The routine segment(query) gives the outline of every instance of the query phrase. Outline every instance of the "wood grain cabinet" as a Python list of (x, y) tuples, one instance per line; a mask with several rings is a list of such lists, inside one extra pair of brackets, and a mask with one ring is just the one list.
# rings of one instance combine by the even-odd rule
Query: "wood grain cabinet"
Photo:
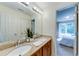
[(46, 44), (33, 54), (31, 55), (34, 56), (51, 56), (51, 51), (52, 53), (51, 48), (51, 40), (46, 43)]
[(51, 41), (48, 42), (48, 43), (43, 46), (43, 56), (51, 56)]
[(42, 56), (42, 48), (39, 49), (39, 50), (35, 52), (32, 56)]

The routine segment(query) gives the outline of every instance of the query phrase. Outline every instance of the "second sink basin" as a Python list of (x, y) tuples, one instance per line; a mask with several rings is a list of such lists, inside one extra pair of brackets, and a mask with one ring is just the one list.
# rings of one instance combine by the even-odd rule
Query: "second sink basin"
[(26, 45), (24, 46), (18, 47), (9, 53), (7, 56), (21, 56), (25, 54), (26, 53), (31, 50), (32, 46), (30, 45)]
[(43, 37), (41, 38), (35, 39), (37, 40), (33, 42), (33, 45), (38, 46), (40, 45), (48, 39)]

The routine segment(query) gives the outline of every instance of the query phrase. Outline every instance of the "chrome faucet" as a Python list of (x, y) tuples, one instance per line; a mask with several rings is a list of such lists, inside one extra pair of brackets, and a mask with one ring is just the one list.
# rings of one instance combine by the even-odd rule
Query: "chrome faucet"
[(20, 43), (20, 40), (17, 40), (17, 42), (16, 46), (18, 47)]

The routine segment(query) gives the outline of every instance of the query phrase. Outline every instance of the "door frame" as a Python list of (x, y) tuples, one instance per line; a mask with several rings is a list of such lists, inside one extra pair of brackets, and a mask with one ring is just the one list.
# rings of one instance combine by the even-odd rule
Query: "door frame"
[[(75, 9), (76, 9), (75, 13), (76, 17), (75, 16), (75, 21), (76, 33), (76, 37), (74, 43), (74, 47), (73, 52), (74, 52), (73, 56), (77, 56), (78, 54), (78, 11), (77, 13), (78, 9), (78, 5), (76, 4), (72, 5), (76, 7)], [(55, 54), (57, 57), (57, 12), (58, 10), (56, 10), (56, 22), (55, 23), (56, 27), (55, 30), (56, 28), (55, 35)], [(68, 7), (65, 7), (61, 9), (58, 9), (61, 10), (69, 7), (71, 6), (66, 6)]]

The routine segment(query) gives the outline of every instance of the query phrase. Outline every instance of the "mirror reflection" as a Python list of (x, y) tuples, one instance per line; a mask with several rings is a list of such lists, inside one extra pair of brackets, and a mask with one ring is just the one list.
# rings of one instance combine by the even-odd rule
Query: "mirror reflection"
[(41, 17), (41, 12), (37, 11), (38, 10), (42, 11), (38, 8), (37, 7), (37, 6), (30, 2), (29, 4), (25, 5), (24, 2), (19, 2), (21, 3), (15, 2), (4, 2), (2, 3), (1, 1), (0, 6), (0, 43), (2, 43), (8, 41), (12, 41), (20, 39), (21, 40), (26, 39), (28, 37), (32, 38), (34, 34), (36, 34), (41, 35), (42, 33), (42, 29), (40, 28), (42, 28), (41, 24), (42, 25), (41, 19), (42, 15)]

